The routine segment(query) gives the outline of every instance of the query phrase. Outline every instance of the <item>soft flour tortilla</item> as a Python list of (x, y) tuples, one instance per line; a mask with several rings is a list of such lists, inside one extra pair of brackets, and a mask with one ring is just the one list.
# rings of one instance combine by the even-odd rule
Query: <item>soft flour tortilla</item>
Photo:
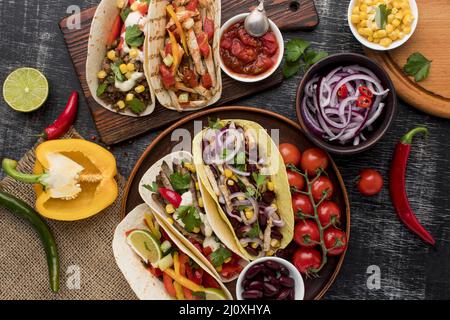
[[(180, 151), (168, 155), (156, 162), (144, 175), (139, 184), (139, 190), (141, 197), (152, 209), (156, 213), (155, 216), (158, 222), (162, 225), (179, 239), (183, 245), (200, 259), (205, 266), (218, 278), (225, 282), (229, 282), (235, 280), (237, 276), (233, 278), (223, 278), (217, 271), (207, 258), (177, 229), (171, 224), (167, 222), (168, 215), (164, 212), (160, 211), (159, 206), (152, 198), (152, 192), (142, 185), (150, 185), (156, 180), (156, 176), (159, 174), (161, 166), (164, 160), (171, 167), (174, 160), (176, 159), (180, 160), (187, 159), (191, 162), (193, 161), (192, 155), (189, 153), (184, 151)], [(227, 231), (228, 227), (224, 222), (216, 219), (211, 220), (211, 215), (208, 214), (208, 210), (217, 210), (211, 197), (201, 188), (201, 192), (205, 208), (207, 219), (216, 235), (227, 248), (241, 257), (246, 260), (247, 259), (241, 252), (233, 240), (231, 234)]]
[[(127, 243), (126, 236), (126, 232), (135, 229), (148, 229), (143, 221), (145, 214), (153, 211), (145, 204), (141, 204), (131, 211), (117, 227), (115, 231), (112, 246), (115, 259), (118, 266), (128, 283), (139, 299), (144, 300), (174, 300), (165, 290), (163, 282), (156, 277), (147, 270), (139, 257), (134, 252)], [(180, 241), (177, 237), (172, 234), (164, 225), (159, 225), (163, 228), (179, 250), (191, 257), (198, 265), (217, 280), (228, 299), (232, 300), (232, 295), (219, 279), (211, 273), (196, 256), (191, 253)]]
[[(107, 52), (106, 40), (111, 30), (115, 19), (120, 13), (120, 9), (117, 8), (116, 4), (116, 0), (102, 0), (96, 10), (91, 26), (89, 38), (87, 59), (86, 64), (86, 78), (92, 98), (99, 104), (105, 108), (113, 112), (128, 116), (137, 117), (145, 116), (151, 114), (155, 108), (155, 96), (149, 82), (149, 87), (151, 95), (152, 103), (148, 105), (144, 112), (138, 115), (126, 109), (122, 112), (118, 112), (114, 107), (101, 99), (97, 95), (98, 81), (97, 74), (101, 68), (102, 64)], [(150, 75), (148, 67), (147, 58), (145, 58), (143, 62), (145, 76), (148, 83), (149, 75)], [(144, 42), (144, 57), (148, 57), (148, 32), (147, 36)]]
[[(238, 120), (232, 119), (219, 121), (224, 124), (231, 121), (241, 126), (246, 130), (255, 130), (259, 149), (265, 150), (267, 157), (271, 162), (270, 170), (267, 174), (271, 176), (271, 180), (274, 184), (276, 196), (276, 203), (280, 217), (285, 221), (285, 225), (279, 229), (283, 236), (280, 248), (284, 248), (293, 240), (294, 216), (291, 201), (290, 187), (288, 181), (286, 169), (281, 155), (276, 145), (267, 133), (264, 128), (257, 123), (245, 120)], [(215, 210), (208, 208), (208, 213), (211, 217), (211, 221), (221, 220), (225, 222), (232, 237), (234, 245), (238, 247), (241, 252), (248, 260), (253, 260), (256, 258), (251, 256), (240, 243), (232, 226), (227, 214), (222, 209), (219, 204), (217, 196), (214, 192), (206, 174), (202, 151), (202, 141), (204, 130), (194, 137), (193, 146), (193, 152), (196, 169), (203, 186), (206, 189), (204, 193), (208, 193), (214, 201)], [(232, 244), (225, 241), (229, 241), (230, 237), (223, 237), (224, 244), (228, 246)], [(216, 232), (225, 232), (221, 229)], [(206, 204), (209, 207), (211, 203)]]
[(169, 109), (180, 111), (189, 111), (198, 110), (216, 103), (220, 99), (222, 92), (222, 81), (220, 63), (220, 53), (219, 49), (220, 37), (221, 15), (221, 0), (207, 0), (210, 4), (209, 11), (213, 17), (215, 28), (213, 43), (212, 48), (216, 74), (216, 86), (211, 89), (215, 92), (211, 99), (205, 103), (199, 104), (193, 103), (189, 106), (180, 106), (175, 94), (164, 88), (159, 72), (159, 65), (163, 63), (159, 52), (164, 49), (166, 33), (165, 27), (167, 22), (166, 19), (166, 7), (170, 2), (163, 0), (161, 1), (151, 1), (149, 12), (150, 20), (148, 24), (148, 34), (152, 35), (147, 39), (150, 43), (148, 51), (148, 55), (149, 71), (150, 77), (149, 81), (160, 104)]

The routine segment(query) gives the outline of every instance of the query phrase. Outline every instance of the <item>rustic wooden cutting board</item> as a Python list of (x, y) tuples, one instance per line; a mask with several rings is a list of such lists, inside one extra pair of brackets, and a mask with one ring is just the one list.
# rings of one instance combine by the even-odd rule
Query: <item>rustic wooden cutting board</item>
[[(450, 45), (449, 41), (450, 27), (450, 20), (449, 16), (450, 8), (450, 0), (435, 0), (431, 1), (423, 0), (417, 0), (419, 15), (418, 25), (415, 32), (409, 40), (399, 48), (386, 52), (374, 51), (369, 49), (365, 49), (366, 55), (380, 63), (384, 67), (391, 77), (398, 93), (401, 98), (409, 104), (425, 112), (435, 116), (446, 118), (450, 118)], [(420, 52), (429, 60), (433, 61), (431, 67), (429, 77), (423, 81), (416, 83), (413, 78), (406, 76), (402, 70), (409, 56), (415, 52)]]
[[(137, 136), (145, 132), (162, 128), (186, 116), (187, 113), (180, 113), (166, 109), (157, 104), (155, 112), (148, 116), (138, 118), (128, 117), (111, 112), (97, 104), (90, 94), (86, 80), (85, 69), (90, 26), (96, 7), (92, 7), (81, 12), (81, 29), (69, 29), (68, 18), (64, 18), (59, 24), (62, 32), (71, 58), (77, 74), (80, 80), (86, 100), (91, 112), (102, 142), (109, 145), (115, 144)], [(312, 29), (318, 24), (319, 20), (313, 0), (268, 0), (266, 4), (266, 9), (270, 18), (283, 30)], [(231, 101), (262, 91), (280, 84), (283, 79), (280, 69), (273, 76), (257, 84), (246, 84), (235, 81), (223, 74), (223, 89), (222, 98), (217, 105), (222, 105)], [(247, 0), (224, 0), (222, 4), (222, 21), (224, 22), (235, 15), (247, 11), (258, 2)]]

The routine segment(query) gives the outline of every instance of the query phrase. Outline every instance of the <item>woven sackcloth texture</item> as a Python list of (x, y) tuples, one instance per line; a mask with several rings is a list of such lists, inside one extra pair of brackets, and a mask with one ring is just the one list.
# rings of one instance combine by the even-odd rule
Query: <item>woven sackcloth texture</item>
[[(136, 297), (129, 287), (114, 260), (111, 243), (115, 227), (120, 221), (120, 202), (124, 185), (124, 179), (119, 174), (118, 179), (120, 193), (117, 201), (102, 213), (85, 220), (73, 222), (47, 221), (55, 236), (59, 251), (61, 268), (60, 277), (60, 292), (56, 294), (52, 293), (49, 286), (47, 265), (43, 248), (37, 235), (25, 221), (4, 209), (0, 207), (0, 299), (40, 299), (44, 300), (63, 299), (135, 299)], [(0, 182), (0, 189), (21, 199), (33, 206), (35, 196), (32, 186), (11, 179), (7, 177)], [(27, 152), (19, 162), (19, 170), (26, 172), (31, 172), (34, 164), (36, 145), (33, 149)], [(81, 136), (72, 128), (63, 138), (81, 138)], [(76, 281), (78, 273), (80, 281)]]

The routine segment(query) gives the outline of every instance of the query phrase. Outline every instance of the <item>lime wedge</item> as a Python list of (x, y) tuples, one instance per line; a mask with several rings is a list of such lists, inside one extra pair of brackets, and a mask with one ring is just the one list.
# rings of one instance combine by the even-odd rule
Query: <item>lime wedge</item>
[(156, 263), (162, 258), (162, 254), (159, 241), (149, 232), (145, 230), (134, 230), (127, 236), (127, 241), (130, 246), (133, 250), (138, 255), (142, 258), (144, 262), (149, 263)]
[(30, 112), (38, 109), (44, 104), (48, 96), (49, 90), (48, 82), (44, 75), (38, 70), (31, 68), (19, 68), (12, 72), (6, 79), (3, 85), (3, 97), (7, 104), (13, 109), (20, 112)]
[(227, 298), (223, 292), (222, 290), (214, 288), (205, 288), (204, 291), (206, 300), (227, 300)]

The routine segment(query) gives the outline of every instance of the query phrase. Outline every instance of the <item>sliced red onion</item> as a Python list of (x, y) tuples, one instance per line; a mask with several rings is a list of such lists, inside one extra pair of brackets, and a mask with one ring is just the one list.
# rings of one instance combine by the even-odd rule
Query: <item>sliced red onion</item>
[(234, 173), (241, 176), (250, 176), (250, 173), (248, 172), (241, 171), (237, 169), (231, 165), (227, 164), (227, 167)]
[(285, 224), (285, 223), (279, 216), (276, 212), (276, 210), (274, 207), (270, 206), (269, 206), (265, 208), (264, 211), (267, 216), (272, 218), (272, 224), (275, 226), (279, 227), (283, 227)]
[(254, 198), (248, 197), (245, 193), (241, 192), (237, 192), (232, 194), (231, 193), (230, 199), (232, 200), (235, 198), (242, 197), (250, 201), (250, 202), (253, 207), (254, 213), (251, 219), (246, 219), (245, 214), (242, 218), (243, 222), (247, 225), (253, 224), (257, 219), (258, 217), (259, 211), (258, 204)]

